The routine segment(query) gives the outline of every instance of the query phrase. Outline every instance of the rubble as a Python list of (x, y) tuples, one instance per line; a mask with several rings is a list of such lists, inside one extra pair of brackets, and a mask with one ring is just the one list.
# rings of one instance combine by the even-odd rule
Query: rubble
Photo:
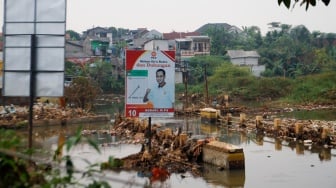
[[(104, 133), (117, 136), (130, 143), (142, 145), (142, 150), (138, 153), (126, 157), (121, 159), (122, 164), (119, 168), (134, 170), (148, 174), (156, 173), (157, 176), (150, 175), (151, 177), (162, 178), (166, 178), (172, 173), (178, 173), (191, 172), (196, 176), (201, 174), (202, 166), (202, 150), (204, 145), (217, 139), (213, 137), (193, 137), (186, 133), (179, 131), (174, 132), (170, 129), (155, 123), (151, 125), (151, 131), (148, 130), (148, 123), (147, 119), (127, 118), (120, 115), (115, 117), (114, 124), (110, 130), (105, 130)], [(314, 144), (329, 147), (336, 147), (336, 138), (335, 133), (336, 129), (336, 121), (308, 120), (301, 120), (286, 118), (279, 119), (274, 117), (271, 113), (259, 112), (263, 115), (255, 116), (242, 116), (237, 122), (233, 122), (233, 116), (222, 116), (221, 124), (213, 126), (224, 126), (231, 130), (246, 132), (253, 132), (267, 136), (286, 140), (297, 141), (307, 144)], [(79, 108), (65, 108), (43, 103), (39, 103), (34, 106), (34, 121), (66, 120), (85, 117), (92, 118), (96, 115)], [(9, 106), (0, 109), (0, 125), (3, 127), (10, 127), (20, 125), (26, 125), (29, 114), (26, 107)], [(95, 133), (84, 129), (81, 134), (91, 134)], [(198, 116), (198, 113), (189, 113), (188, 115)], [(104, 165), (105, 170), (111, 168), (109, 165)], [(109, 142), (101, 146), (109, 146)]]
[[(149, 172), (154, 168), (164, 169), (169, 173), (178, 173), (191, 172), (195, 175), (200, 175), (202, 168), (202, 151), (207, 145), (218, 139), (214, 137), (202, 137), (195, 138), (183, 132), (175, 132), (158, 124), (153, 124), (150, 137), (148, 131), (148, 124), (147, 119), (140, 120), (136, 118), (125, 118), (118, 116), (109, 133), (119, 137), (135, 141), (132, 143), (143, 144), (142, 150), (138, 153), (122, 158), (123, 164), (122, 169), (137, 170), (145, 172)], [(245, 119), (243, 123), (239, 122), (229, 124), (212, 125), (215, 126), (225, 126), (231, 130), (245, 132), (252, 132), (266, 136), (280, 139), (300, 142), (305, 144), (309, 143), (327, 147), (336, 147), (336, 138), (334, 132), (336, 126), (336, 122), (307, 120), (283, 119), (265, 118), (259, 117)]]
[[(113, 126), (110, 131), (111, 134), (124, 138), (137, 141), (132, 142), (142, 144), (143, 148), (140, 152), (121, 159), (124, 162), (122, 168), (149, 172), (154, 168), (166, 169), (168, 173), (182, 173), (188, 171), (196, 175), (200, 174), (202, 158), (202, 150), (207, 144), (218, 138), (213, 137), (197, 138), (194, 139), (185, 133), (181, 132), (175, 132), (158, 124), (152, 125), (152, 134), (149, 138), (147, 127), (148, 124), (147, 119), (140, 120), (135, 118), (125, 118), (117, 116)], [(336, 137), (335, 135), (336, 121), (308, 120), (299, 120), (287, 118), (280, 119), (269, 116), (265, 117), (264, 116), (250, 117), (242, 116), (247, 119), (236, 122), (230, 122), (230, 124), (218, 124), (212, 126), (224, 126), (231, 130), (249, 133), (253, 132), (257, 134), (280, 139), (300, 142), (305, 144), (309, 143), (325, 147), (336, 147)], [(227, 123), (229, 121), (222, 121)]]
[[(210, 141), (210, 138), (202, 143), (199, 143), (197, 139), (188, 138), (186, 134), (182, 133), (173, 133), (172, 129), (165, 128), (157, 124), (152, 125), (151, 133), (148, 132), (148, 123), (146, 119), (140, 120), (136, 118), (129, 118), (123, 119), (120, 117), (115, 120), (114, 125), (110, 131), (110, 133), (121, 138), (137, 140), (136, 144), (142, 144), (142, 148), (139, 153), (133, 154), (121, 159), (123, 163), (122, 169), (135, 170), (146, 172), (150, 172), (154, 169), (161, 169), (167, 171), (163, 174), (191, 172), (195, 175), (200, 175), (200, 167), (199, 163), (202, 156), (201, 149), (204, 144)], [(150, 135), (150, 141), (148, 139)]]
[[(81, 118), (85, 117), (92, 118), (98, 116), (93, 113), (87, 111), (81, 108), (63, 108), (57, 105), (52, 104), (48, 103), (38, 103), (33, 106), (33, 122), (38, 125), (43, 124), (49, 124), (53, 122), (58, 123), (65, 123), (69, 120), (77, 118)], [(19, 106), (12, 105), (8, 106), (0, 106), (0, 128), (14, 128), (23, 127), (28, 125), (29, 115), (29, 110), (27, 106)]]

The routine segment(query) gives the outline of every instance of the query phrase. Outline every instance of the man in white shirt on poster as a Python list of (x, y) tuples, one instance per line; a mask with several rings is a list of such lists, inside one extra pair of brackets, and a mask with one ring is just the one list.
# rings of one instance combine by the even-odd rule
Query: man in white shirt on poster
[(174, 92), (173, 94), (174, 89), (172, 85), (167, 83), (165, 80), (166, 76), (166, 73), (164, 69), (158, 69), (156, 72), (156, 80), (158, 84), (157, 86), (150, 89), (150, 88), (147, 89), (145, 95), (143, 99), (143, 102), (148, 102), (150, 101), (153, 105), (154, 108), (173, 108), (174, 104)]

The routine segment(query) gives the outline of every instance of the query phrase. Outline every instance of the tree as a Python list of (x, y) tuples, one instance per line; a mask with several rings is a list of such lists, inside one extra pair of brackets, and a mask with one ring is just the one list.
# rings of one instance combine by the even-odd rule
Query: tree
[(242, 41), (243, 45), (242, 45), (244, 50), (254, 50), (258, 48), (263, 44), (260, 28), (256, 26), (253, 26), (249, 27), (243, 27), (243, 31), (242, 33), (244, 40)]
[(112, 80), (114, 79), (112, 76), (112, 68), (113, 70), (112, 64), (101, 60), (99, 61), (97, 61), (89, 65), (86, 66), (88, 66), (87, 69), (89, 74), (88, 76), (95, 81), (98, 85), (104, 92), (109, 91), (111, 91), (112, 85)]
[(188, 82), (192, 84), (203, 83), (205, 78), (204, 77), (204, 69), (206, 65), (207, 67), (207, 73), (206, 71), (207, 76), (209, 76), (213, 75), (216, 69), (219, 65), (223, 63), (223, 59), (222, 57), (214, 56), (197, 56), (192, 58), (191, 58), (188, 63), (188, 69), (190, 70), (188, 80)]
[(252, 77), (252, 75), (249, 68), (247, 67), (242, 67), (236, 66), (228, 62), (223, 62), (219, 65), (217, 65), (212, 76), (209, 77), (209, 86), (210, 90), (208, 91), (216, 91), (220, 93), (220, 92), (225, 91), (229, 91), (234, 89), (234, 87), (243, 87), (246, 83), (241, 81), (246, 79), (244, 78), (248, 78)]
[(77, 77), (75, 78), (74, 78), (70, 85), (70, 86), (65, 88), (65, 94), (64, 94), (67, 101), (67, 103), (71, 104), (72, 107), (79, 107), (88, 111), (90, 111), (93, 105), (96, 98), (100, 93), (101, 95), (101, 90), (98, 86), (96, 82), (91, 79), (87, 77)]
[(80, 40), (81, 36), (80, 38), (80, 34), (72, 30), (69, 30), (65, 32), (68, 33), (70, 35), (70, 39), (73, 40), (77, 41)]
[[(281, 5), (281, 3), (285, 3), (283, 4), (289, 9), (291, 5), (291, 2), (294, 1), (293, 8), (295, 5), (295, 4), (299, 2), (300, 1), (301, 1), (300, 4), (301, 7), (304, 3), (306, 6), (306, 10), (308, 10), (309, 6), (316, 6), (316, 0), (278, 0), (278, 4)], [(330, 0), (322, 0), (322, 1), (327, 7), (330, 2)]]

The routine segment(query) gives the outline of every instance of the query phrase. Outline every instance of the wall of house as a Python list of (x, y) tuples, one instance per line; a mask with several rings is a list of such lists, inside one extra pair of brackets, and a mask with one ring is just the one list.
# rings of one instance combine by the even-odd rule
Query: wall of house
[(143, 38), (150, 39), (161, 39), (163, 38), (163, 34), (155, 30), (152, 30), (150, 31), (143, 36)]
[(252, 66), (251, 70), (253, 75), (259, 77), (260, 77), (262, 72), (264, 72), (266, 68), (265, 69), (265, 65), (258, 65), (256, 66)]
[(166, 40), (153, 40), (151, 41), (150, 41), (146, 43), (145, 42), (144, 49), (145, 50), (153, 50), (153, 48), (157, 50), (169, 50), (169, 48), (168, 41)]
[(83, 49), (84, 53), (85, 53), (91, 56), (92, 54), (93, 56), (93, 53), (91, 49), (91, 42), (89, 38), (86, 38), (83, 43)]
[(93, 37), (91, 36), (103, 37), (107, 37), (108, 30), (104, 28), (100, 27), (95, 27), (95, 28), (87, 30), (85, 34), (85, 38), (86, 36), (90, 36)]
[(138, 39), (134, 39), (129, 45), (130, 45), (130, 48), (141, 49), (142, 49), (144, 44), (148, 39), (142, 38), (136, 38)]
[(209, 42), (199, 41), (193, 41), (192, 47), (195, 52), (210, 52), (210, 46)]
[(65, 46), (65, 56), (66, 58), (79, 57), (77, 56), (82, 54), (82, 47), (80, 46), (69, 44), (71, 43), (66, 43)]
[(175, 71), (175, 83), (178, 84), (183, 83), (183, 73), (180, 71)]
[(251, 66), (257, 66), (258, 64), (258, 58), (252, 57), (248, 57), (244, 58), (237, 58), (231, 59), (231, 61), (234, 65), (243, 66), (245, 65), (246, 67), (246, 65)]
[(236, 65), (237, 66), (249, 66), (253, 75), (258, 77), (262, 74), (260, 73), (265, 71), (265, 66), (263, 65), (258, 65), (258, 58), (254, 57), (247, 57), (245, 58), (235, 58), (231, 59), (232, 64)]

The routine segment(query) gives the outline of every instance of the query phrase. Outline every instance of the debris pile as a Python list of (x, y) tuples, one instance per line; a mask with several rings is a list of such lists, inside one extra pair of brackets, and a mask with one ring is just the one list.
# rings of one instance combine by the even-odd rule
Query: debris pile
[(219, 122), (220, 126), (226, 126), (232, 130), (237, 130), (245, 132), (255, 132), (256, 134), (263, 135), (269, 137), (281, 139), (289, 141), (310, 142), (315, 145), (331, 147), (336, 147), (336, 121), (316, 120), (300, 120), (292, 118), (278, 118), (274, 116), (270, 115), (260, 115), (247, 117), (243, 112), (239, 117), (234, 117), (229, 114), (226, 116), (222, 116)]
[[(128, 169), (149, 170), (155, 168), (160, 168), (165, 169), (170, 173), (182, 173), (187, 171), (192, 172), (196, 175), (200, 173), (200, 164), (203, 160), (202, 151), (206, 144), (216, 139), (216, 138), (203, 137), (194, 139), (185, 133), (178, 131), (174, 132), (170, 129), (163, 127), (158, 124), (153, 124), (149, 134), (147, 118), (142, 120), (126, 118), (120, 116), (116, 118), (114, 125), (109, 133), (119, 137), (131, 140), (135, 140), (135, 143), (140, 143), (144, 146), (140, 152), (121, 159), (123, 162), (123, 168)], [(271, 118), (267, 118), (263, 119), (261, 115), (255, 118), (245, 119), (240, 122), (232, 123), (229, 125), (222, 125), (234, 130), (246, 132), (253, 132), (267, 136), (281, 139), (306, 143), (308, 141), (314, 144), (327, 147), (336, 147), (336, 138), (334, 133), (336, 125), (336, 122), (330, 121), (321, 121)]]
[(336, 122), (331, 121), (313, 120), (308, 120), (284, 119), (276, 118), (272, 120), (259, 120), (261, 121), (256, 120), (254, 124), (250, 121), (250, 127), (256, 128), (256, 133), (264, 133), (266, 136), (288, 140), (308, 141), (308, 140), (317, 145), (334, 147), (336, 144), (336, 138), (335, 134)]
[[(42, 120), (64, 120), (74, 118), (86, 117), (90, 117), (94, 116), (94, 114), (86, 111), (81, 108), (63, 108), (57, 105), (51, 104), (53, 103), (48, 104), (44, 103), (38, 103), (33, 106), (33, 121)], [(0, 127), (8, 128), (20, 126), (24, 126), (28, 124), (29, 115), (29, 111), (28, 107), (24, 106), (25, 107), (11, 105), (9, 106), (0, 106)]]
[(210, 142), (211, 138), (196, 139), (188, 138), (188, 135), (182, 132), (173, 132), (171, 129), (162, 127), (158, 124), (153, 124), (150, 133), (148, 129), (148, 123), (146, 119), (143, 120), (127, 118), (124, 120), (120, 117), (116, 119), (110, 133), (119, 137), (137, 140), (137, 143), (142, 143), (142, 148), (140, 152), (126, 157), (122, 159), (124, 169), (137, 169), (141, 171), (150, 171), (155, 168), (166, 169), (168, 173), (178, 173), (191, 172), (196, 175), (200, 175), (200, 167), (198, 162), (200, 162), (202, 157), (202, 148), (204, 144)]

